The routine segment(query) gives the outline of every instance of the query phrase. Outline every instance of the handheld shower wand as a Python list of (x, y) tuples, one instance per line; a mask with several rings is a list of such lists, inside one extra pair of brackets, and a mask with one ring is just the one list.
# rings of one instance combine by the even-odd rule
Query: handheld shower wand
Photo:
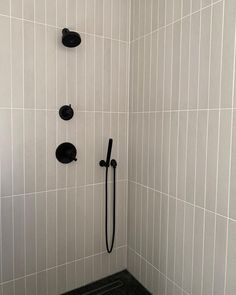
[[(106, 161), (102, 159), (99, 163), (100, 166), (106, 168), (105, 177), (105, 228), (106, 246), (107, 252), (110, 253), (112, 252), (114, 245), (115, 235), (116, 215), (115, 217), (116, 211), (116, 171), (117, 163), (115, 159), (113, 159), (110, 161), (112, 149), (113, 141), (114, 140), (110, 138), (108, 143), (107, 156)], [(111, 245), (109, 248), (108, 235), (108, 172), (110, 165), (113, 167), (113, 172), (114, 170), (113, 177), (114, 177), (113, 182), (113, 225), (112, 238)]]

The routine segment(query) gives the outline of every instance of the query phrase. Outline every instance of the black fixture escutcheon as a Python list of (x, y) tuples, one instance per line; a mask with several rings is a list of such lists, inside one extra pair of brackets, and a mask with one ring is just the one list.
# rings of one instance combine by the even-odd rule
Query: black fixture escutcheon
[(56, 157), (58, 161), (64, 164), (67, 164), (72, 162), (73, 161), (77, 161), (76, 154), (77, 156), (77, 151), (74, 145), (70, 143), (66, 142), (59, 145), (56, 150)]
[(68, 120), (72, 119), (72, 118), (74, 114), (74, 112), (71, 106), (72, 105), (65, 105), (61, 107), (59, 111), (59, 114), (62, 119), (67, 121)]
[(70, 31), (69, 29), (65, 28), (62, 31), (62, 41), (63, 45), (70, 48), (76, 47), (81, 44), (81, 39), (80, 35), (76, 32)]

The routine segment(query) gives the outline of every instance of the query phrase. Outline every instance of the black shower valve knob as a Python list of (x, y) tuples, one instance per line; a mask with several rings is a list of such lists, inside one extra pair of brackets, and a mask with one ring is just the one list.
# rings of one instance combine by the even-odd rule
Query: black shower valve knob
[(71, 104), (67, 105), (65, 105), (60, 108), (59, 113), (59, 114), (62, 119), (67, 121), (73, 118), (74, 114), (73, 107), (72, 109)]
[(63, 45), (70, 48), (76, 47), (81, 44), (81, 39), (80, 35), (76, 32), (70, 31), (69, 29), (65, 28), (62, 31), (62, 41)]
[(68, 142), (66, 142), (59, 145), (56, 150), (56, 157), (58, 161), (64, 164), (66, 164), (70, 163), (74, 161), (77, 161), (77, 151), (74, 145)]

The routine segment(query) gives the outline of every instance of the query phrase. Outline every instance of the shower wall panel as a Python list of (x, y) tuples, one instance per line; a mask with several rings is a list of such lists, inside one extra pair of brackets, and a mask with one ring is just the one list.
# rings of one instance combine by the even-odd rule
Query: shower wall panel
[(206, 295), (212, 294), (227, 295), (236, 294), (235, 274), (236, 268), (236, 244), (235, 239), (236, 217), (235, 186), (235, 160), (236, 156), (235, 143), (236, 126), (235, 121), (235, 34), (236, 6), (235, 0), (216, 1), (154, 0), (132, 0), (131, 47), (129, 150), (129, 199), (128, 222), (128, 270), (156, 295), (175, 295), (179, 294)]
[[(128, 169), (127, 164), (129, 53), (129, 16), (130, 2), (125, 0), (49, 0), (45, 1), (19, 0), (3, 0), (0, 4), (0, 28), (2, 40), (0, 48), (0, 88), (1, 180), (0, 275), (0, 294), (32, 294), (59, 294), (126, 268), (127, 244), (126, 240), (127, 190)], [(115, 248), (111, 256), (106, 253), (104, 239), (104, 171), (98, 164), (105, 156), (109, 136), (114, 138), (113, 157), (118, 160), (117, 183), (117, 226)], [(56, 148), (61, 142), (71, 141), (78, 149), (78, 161), (67, 165), (57, 162), (55, 155)], [(65, 48), (61, 42), (62, 30), (65, 26), (81, 34), (82, 42), (79, 47), (72, 49)], [(72, 104), (75, 114), (71, 121), (62, 121), (57, 111), (63, 104)]]

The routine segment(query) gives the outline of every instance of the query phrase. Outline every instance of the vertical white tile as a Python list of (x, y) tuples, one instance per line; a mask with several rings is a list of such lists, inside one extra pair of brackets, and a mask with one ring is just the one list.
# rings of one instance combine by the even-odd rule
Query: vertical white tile
[(216, 216), (216, 226), (215, 247), (215, 256), (214, 267), (214, 280), (213, 293), (217, 295), (223, 294), (224, 293), (225, 281), (225, 269), (226, 249), (226, 240), (227, 222), (225, 218), (218, 216)]
[(177, 185), (178, 190), (177, 193), (178, 198), (185, 199), (186, 177), (186, 168), (185, 170), (186, 164), (186, 143), (187, 135), (186, 137), (187, 127), (187, 113), (185, 112), (180, 112), (179, 117), (178, 141), (178, 153), (177, 157), (178, 160)]
[(22, 196), (17, 196), (13, 198), (14, 218), (14, 277), (16, 278), (23, 277), (25, 274), (25, 246), (24, 233), (25, 235), (24, 226), (24, 213), (25, 215), (24, 206), (24, 196), (20, 195)]
[(175, 242), (175, 232), (176, 212), (176, 200), (175, 200), (171, 198), (169, 199), (168, 218), (169, 216), (168, 223), (168, 240), (167, 259), (168, 263), (167, 264), (167, 275), (169, 279), (173, 281), (174, 279), (174, 267), (175, 247), (176, 247)]
[(25, 197), (25, 252), (26, 258), (25, 256), (26, 270), (26, 275), (30, 274), (35, 273), (36, 269), (36, 247), (35, 226), (35, 195), (28, 195), (26, 196)]
[(163, 143), (162, 162), (162, 190), (164, 193), (168, 193), (169, 172), (169, 160), (170, 140), (170, 113), (164, 113), (163, 126)]
[(26, 279), (26, 295), (35, 294), (37, 292), (36, 289), (36, 275), (29, 275), (31, 276), (27, 276)]
[(46, 226), (47, 216), (46, 218), (47, 210), (46, 212), (47, 204), (46, 193), (37, 193), (36, 196), (36, 212), (37, 220), (36, 218), (37, 229), (36, 227), (37, 233), (36, 241), (37, 245), (37, 271), (41, 271), (47, 268), (46, 263), (47, 258), (46, 254), (47, 248), (46, 242), (47, 238), (47, 224)]
[(17, 110), (13, 110), (12, 113), (12, 129), (13, 143), (12, 141), (13, 147), (13, 192), (15, 195), (24, 193), (24, 172), (23, 174), (24, 168), (24, 152), (23, 147), (24, 147), (23, 126), (23, 111)]
[(166, 28), (165, 35), (165, 57), (164, 86), (164, 109), (167, 110), (171, 109), (171, 98), (172, 92), (171, 94), (172, 78), (172, 63), (173, 59), (172, 56), (173, 46), (172, 48), (173, 42), (173, 26), (169, 26)]
[(104, 18), (103, 11), (104, 13), (103, 0), (99, 1), (100, 0), (95, 0), (95, 4), (94, 2), (95, 8), (95, 34), (99, 35), (103, 35), (103, 30)]
[[(46, 73), (46, 48), (45, 44), (46, 40), (46, 31), (45, 26), (37, 24), (35, 26), (35, 40), (36, 44), (35, 53), (35, 59), (36, 63), (35, 65), (35, 69), (36, 97), (36, 103), (35, 107), (41, 109), (45, 109), (46, 107), (46, 83), (48, 84), (45, 77)], [(51, 100), (51, 97), (47, 98)]]
[[(56, 4), (57, 10), (57, 26), (62, 27), (60, 28), (64, 28), (66, 23), (66, 2), (68, 1), (58, 0), (57, 1), (57, 6)], [(85, 18), (85, 14), (83, 10), (82, 9), (84, 16)]]
[(228, 194), (229, 186), (228, 188), (229, 178), (230, 152), (231, 138), (230, 140), (231, 134), (231, 123), (232, 111), (221, 111), (220, 118), (220, 137), (219, 147), (218, 170), (218, 179), (217, 202), (217, 212), (222, 215), (227, 216), (228, 202)]
[(130, 1), (122, 0), (119, 1), (120, 5), (120, 13), (119, 18), (120, 16), (119, 22), (119, 26), (120, 30), (119, 35), (119, 39), (124, 41), (128, 41), (129, 39), (129, 31), (130, 13)]
[(21, 295), (25, 295), (26, 290), (25, 289), (25, 279), (23, 278), (21, 279), (19, 279), (14, 282), (15, 286), (14, 287), (17, 293), (17, 294)]
[(46, 159), (47, 155), (46, 144), (46, 112), (44, 111), (37, 111), (36, 114), (36, 132), (35, 136), (36, 144), (36, 191), (45, 191), (46, 189)]
[(84, 184), (85, 184), (86, 175), (85, 174), (85, 155), (86, 151), (85, 136), (86, 126), (85, 117), (85, 113), (78, 113), (77, 120), (77, 136), (79, 144), (79, 153), (78, 158), (79, 156), (78, 163), (79, 163), (77, 167), (77, 185), (80, 186)]
[(234, 22), (235, 24), (236, 10), (236, 5), (235, 1), (227, 0), (224, 7), (224, 29), (223, 42), (222, 65), (222, 70), (221, 93), (221, 107), (232, 107), (232, 85), (233, 81), (234, 61), (234, 47), (233, 45), (235, 41), (235, 27)]
[(59, 266), (57, 269), (57, 291), (60, 295), (62, 292), (62, 294), (66, 292), (66, 265), (62, 265), (64, 266)]
[(235, 222), (231, 221), (229, 221), (228, 230), (229, 230), (228, 249), (227, 266), (227, 270), (226, 289), (226, 294), (231, 295), (233, 295), (236, 291), (236, 286), (234, 277), (236, 265), (235, 254), (235, 249), (236, 239), (235, 241), (236, 233), (236, 226)]
[(35, 0), (35, 21), (41, 23), (45, 23), (45, 17), (46, 17), (45, 13), (46, 9), (45, 11), (45, 5), (46, 1)]
[(13, 199), (10, 197), (6, 198), (2, 198), (1, 201), (1, 228), (2, 234), (1, 232), (2, 240), (2, 278), (3, 282), (8, 281), (13, 279), (13, 227), (12, 218), (13, 214), (12, 209), (12, 205)]
[(173, 20), (173, 11), (174, 1), (172, 0), (168, 0), (164, 1), (166, 2), (166, 9), (165, 7), (166, 15), (166, 24), (168, 24), (172, 22)]
[(76, 273), (77, 283), (77, 287), (79, 287), (83, 285), (84, 285), (84, 260), (77, 260), (76, 263)]
[(166, 16), (165, 18), (166, 12), (165, 14), (166, 8), (166, 1), (164, 0), (160, 0), (159, 3), (159, 17), (158, 15), (159, 23), (159, 28), (165, 25), (166, 22), (165, 21)]
[(85, 256), (87, 257), (93, 254), (93, 209), (94, 211), (93, 204), (93, 186), (88, 186), (90, 187), (86, 187), (86, 194), (85, 213)]
[(193, 240), (193, 215), (194, 209), (192, 205), (186, 204), (185, 205), (185, 215), (184, 236), (184, 261), (183, 265), (184, 269), (183, 274), (183, 287), (187, 292), (191, 292), (191, 285), (192, 269), (192, 265), (193, 261), (192, 260)]
[(58, 116), (57, 112), (53, 111), (47, 111), (46, 114), (47, 130), (46, 135), (47, 143), (46, 147), (47, 151), (47, 167), (46, 165), (47, 173), (46, 172), (47, 179), (47, 190), (55, 189), (56, 187), (56, 165), (55, 152), (57, 147), (56, 144), (56, 116)]
[(99, 38), (95, 38), (96, 49), (95, 52), (95, 110), (100, 111), (102, 110), (103, 106), (103, 90), (104, 92), (103, 85), (103, 76), (101, 73), (101, 69), (103, 68), (104, 56), (103, 57), (104, 44), (103, 39)]
[[(56, 55), (56, 33), (57, 33), (56, 29), (48, 26), (46, 30), (46, 61), (47, 59), (46, 67), (47, 87), (47, 108), (50, 109), (55, 109), (56, 107)], [(64, 82), (64, 88), (65, 86), (65, 80)], [(65, 67), (64, 70), (65, 72)]]
[(44, 271), (37, 274), (37, 294), (42, 295), (46, 293), (47, 291), (47, 275), (46, 271)]
[(181, 28), (181, 22), (178, 22), (174, 25), (173, 30), (173, 55), (172, 74), (172, 95), (171, 108), (172, 110), (176, 110), (178, 109), (179, 101), (179, 97), (180, 75), (180, 48)]
[(208, 108), (208, 92), (209, 86), (208, 88), (209, 78), (209, 73), (210, 51), (210, 43), (211, 37), (210, 39), (211, 27), (211, 7), (202, 11), (201, 16), (201, 37), (200, 44), (201, 42), (200, 49), (200, 75), (199, 80), (200, 78), (199, 85), (199, 108), (205, 109)]
[(140, 252), (141, 256), (145, 258), (146, 260), (146, 249), (147, 243), (146, 245), (147, 233), (147, 215), (148, 211), (147, 204), (147, 197), (148, 197), (146, 188), (142, 187), (141, 192), (141, 250)]
[[(159, 37), (158, 32), (154, 32), (152, 36), (151, 49), (151, 75), (150, 80), (151, 78), (150, 87), (150, 103), (149, 110), (152, 111), (156, 109), (157, 101), (157, 96), (156, 98), (157, 92), (157, 80), (158, 76), (157, 76), (159, 64), (158, 66), (158, 57), (157, 52)], [(131, 54), (134, 55), (134, 53)]]
[(184, 233), (183, 229), (184, 227), (184, 203), (180, 201), (177, 201), (176, 214), (176, 232), (175, 251), (175, 279), (176, 283), (180, 286), (182, 285), (183, 263), (184, 253), (183, 251), (184, 243), (183, 237)]
[(197, 13), (192, 15), (191, 20), (191, 35), (190, 60), (190, 71), (189, 76), (190, 74), (189, 95), (189, 108), (193, 108), (193, 109), (197, 108), (198, 96), (198, 81), (199, 61), (199, 57), (200, 51), (199, 53), (200, 33), (200, 13)]
[(58, 265), (62, 264), (66, 262), (66, 209), (66, 191), (64, 190), (59, 190), (57, 194), (57, 227), (58, 231), (57, 232), (57, 261)]
[(178, 128), (178, 116), (177, 112), (173, 112), (172, 114), (171, 112), (171, 122), (170, 145), (170, 159), (169, 178), (169, 194), (172, 196), (176, 196), (176, 187), (177, 163), (177, 152)]
[(4, 295), (10, 295), (14, 293), (14, 286), (13, 282), (9, 282), (9, 283), (4, 284), (2, 288), (3, 294)]
[(217, 149), (216, 149), (218, 142), (218, 128), (219, 112), (217, 111), (210, 111), (209, 113), (208, 126), (208, 140), (207, 155), (207, 159), (206, 192), (206, 208), (212, 211), (215, 211), (216, 198), (216, 194), (217, 168)]
[(57, 293), (57, 289), (56, 282), (57, 281), (56, 274), (57, 276), (56, 268), (52, 269), (48, 271), (47, 272), (47, 290), (48, 294), (55, 294)]
[(162, 141), (163, 131), (162, 124), (164, 114), (158, 113), (156, 115), (156, 141), (155, 145), (156, 149), (155, 166), (156, 167), (155, 172), (155, 189), (159, 190), (159, 191), (161, 190), (162, 180), (162, 169), (161, 165), (162, 161)]
[(221, 60), (222, 35), (222, 31), (223, 25), (222, 27), (223, 17), (223, 3), (219, 2), (212, 7), (212, 22), (211, 45), (211, 57), (210, 66), (211, 64), (210, 71), (210, 85), (209, 104), (209, 108), (219, 108), (220, 94)]
[(34, 21), (34, 1), (26, 0), (24, 0), (23, 3), (23, 15), (24, 19), (32, 21)]
[(166, 275), (167, 273), (166, 256), (167, 258), (168, 252), (167, 246), (168, 236), (168, 197), (164, 195), (162, 195), (161, 208), (161, 229), (160, 248), (161, 246), (160, 253), (160, 271), (164, 274)]
[(189, 87), (188, 89), (189, 83), (189, 69), (190, 43), (189, 45), (190, 39), (190, 17), (187, 17), (183, 19), (181, 24), (182, 28), (182, 35), (181, 50), (181, 65), (180, 86), (180, 97), (179, 108), (182, 109), (187, 109), (188, 105)]
[(24, 146), (25, 144), (25, 192), (27, 193), (31, 193), (35, 191), (36, 185), (35, 180), (36, 182), (35, 173), (35, 156), (36, 158), (35, 151), (35, 112), (30, 110), (31, 111), (25, 111), (24, 114), (24, 120), (25, 132), (24, 130), (25, 141)]
[[(24, 107), (28, 109), (36, 108), (35, 107), (35, 55), (35, 50), (34, 43), (35, 39), (34, 32), (34, 24), (31, 22), (24, 21), (24, 33), (23, 31), (24, 37)], [(27, 1), (32, 3), (34, 3), (31, 1)]]
[(204, 246), (204, 250), (203, 271), (203, 277), (202, 290), (202, 294), (205, 295), (209, 294), (209, 292), (212, 292), (213, 276), (213, 272), (214, 266), (213, 268), (214, 258), (214, 251), (211, 250), (214, 249), (214, 231), (212, 230), (215, 226), (215, 218), (214, 214), (209, 212), (205, 212), (205, 227)]
[(76, 259), (78, 259), (82, 257), (84, 257), (84, 229), (85, 223), (84, 212), (85, 206), (84, 208), (85, 202), (85, 198), (84, 189), (79, 189), (77, 190), (76, 203)]
[(46, 6), (45, 8), (46, 12), (46, 23), (49, 25), (55, 26), (56, 24), (56, 0), (49, 0), (51, 1), (46, 1)]
[(189, 114), (188, 127), (187, 156), (187, 167), (186, 176), (187, 174), (186, 183), (186, 200), (189, 202), (193, 203), (194, 201), (194, 193), (195, 173), (195, 160), (196, 140), (197, 114), (196, 112), (192, 112)]
[(72, 188), (67, 190), (67, 261), (71, 261), (75, 260), (75, 207), (76, 189), (74, 188)]
[[(47, 241), (47, 253), (46, 251), (47, 257), (47, 268), (50, 268), (55, 266), (57, 261), (56, 255), (56, 251), (55, 250), (57, 246), (56, 241), (56, 235), (57, 231), (56, 226), (56, 192), (52, 191), (53, 192), (47, 192), (46, 198), (47, 204), (46, 202), (47, 214), (46, 218), (47, 230), (47, 237), (46, 235)], [(58, 228), (59, 232), (60, 228)]]
[(205, 203), (205, 174), (206, 156), (207, 126), (207, 112), (205, 111), (199, 111), (198, 115), (197, 142), (196, 169), (195, 200), (195, 204), (199, 206), (204, 207)]
[(94, 119), (94, 114), (90, 112), (86, 113), (86, 137), (85, 141), (86, 145), (86, 161), (85, 159), (86, 167), (86, 183), (88, 184), (92, 184), (94, 180), (93, 172), (94, 162), (94, 137), (94, 130), (95, 126), (94, 123), (95, 117)]
[(85, 260), (85, 284), (88, 284), (92, 282), (93, 280), (93, 258), (91, 257), (87, 258)]
[(76, 7), (77, 1), (75, 0), (71, 0), (73, 1), (67, 1), (67, 25), (68, 27), (72, 27), (72, 28), (76, 26)]
[(0, 60), (2, 67), (1, 65), (0, 75), (1, 79), (0, 80), (0, 106), (3, 107), (10, 107), (11, 105), (11, 70), (10, 63), (11, 59), (10, 54), (10, 23), (9, 18), (3, 17), (5, 16), (0, 16), (0, 25), (2, 29), (2, 37), (4, 41), (4, 45), (3, 43), (0, 50)]
[(236, 153), (235, 149), (236, 145), (235, 138), (235, 125), (236, 121), (235, 110), (233, 113), (232, 138), (231, 155), (231, 161), (230, 184), (230, 194), (229, 213), (229, 217), (230, 217), (236, 220), (236, 201), (234, 195), (235, 197), (235, 190), (236, 188), (234, 180), (236, 170), (235, 167)]
[(201, 289), (202, 271), (203, 248), (203, 219), (203, 217), (204, 213), (202, 209), (198, 208), (195, 208), (195, 212), (194, 231), (194, 243), (193, 264), (193, 271), (192, 290), (192, 294), (197, 294), (201, 293)]
[(22, 18), (22, 16), (23, 8), (22, 10), (23, 5), (23, 1), (21, 0), (12, 0), (11, 3), (11, 16), (15, 17)]
[(94, 111), (94, 99), (95, 99), (94, 94), (94, 90), (95, 82), (94, 84), (95, 74), (94, 70), (95, 66), (94, 57), (95, 44), (95, 40), (94, 36), (90, 35), (86, 35), (86, 109), (90, 111)]
[(12, 107), (23, 107), (23, 53), (23, 32), (22, 34), (23, 28), (22, 23), (20, 20), (16, 19), (12, 19), (11, 22), (11, 27), (12, 35), (11, 39), (12, 45), (12, 74), (11, 72), (12, 78)]
[(9, 15), (10, 13), (10, 4), (9, 0), (3, 0), (0, 5), (0, 13), (5, 15)]
[(201, 0), (194, 0), (196, 1), (192, 1), (192, 3), (191, 8), (192, 6), (192, 12), (198, 11), (201, 7)]

